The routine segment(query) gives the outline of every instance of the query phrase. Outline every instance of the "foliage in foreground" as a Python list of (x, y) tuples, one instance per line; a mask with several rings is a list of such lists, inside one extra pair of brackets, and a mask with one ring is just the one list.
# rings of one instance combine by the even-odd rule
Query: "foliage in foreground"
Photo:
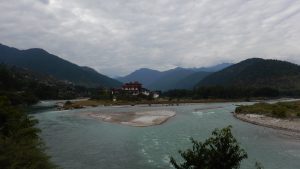
[(33, 119), (26, 114), (22, 112), (11, 106), (6, 97), (1, 96), (0, 99), (0, 163), (1, 169), (51, 169), (56, 167), (49, 161), (49, 157), (44, 152), (44, 145), (40, 138), (38, 134), (41, 131), (35, 127), (38, 121)]
[[(240, 148), (239, 144), (233, 136), (231, 132), (231, 126), (222, 129), (221, 130), (217, 129), (212, 132), (212, 137), (207, 139), (203, 142), (199, 142), (191, 138), (193, 145), (192, 149), (188, 149), (185, 151), (179, 151), (180, 154), (184, 161), (184, 162), (178, 164), (175, 159), (171, 157), (170, 161), (173, 166), (177, 169), (239, 169), (241, 161), (247, 158), (247, 154), (244, 149)], [(257, 162), (256, 168), (262, 168)]]
[(253, 105), (245, 106), (241, 106), (237, 108), (236, 109), (236, 113), (251, 114), (259, 114), (274, 117), (281, 118), (292, 117), (290, 118), (296, 117), (300, 117), (300, 102), (298, 101), (294, 102), (281, 102), (273, 104), (265, 103), (258, 103)]

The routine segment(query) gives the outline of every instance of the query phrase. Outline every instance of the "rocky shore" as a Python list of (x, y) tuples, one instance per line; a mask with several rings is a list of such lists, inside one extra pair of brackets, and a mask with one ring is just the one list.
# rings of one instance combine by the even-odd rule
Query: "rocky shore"
[(300, 119), (298, 118), (289, 119), (285, 119), (270, 117), (262, 115), (252, 114), (241, 114), (233, 113), (234, 117), (240, 120), (257, 125), (258, 125), (275, 129), (277, 129), (290, 132), (300, 133)]

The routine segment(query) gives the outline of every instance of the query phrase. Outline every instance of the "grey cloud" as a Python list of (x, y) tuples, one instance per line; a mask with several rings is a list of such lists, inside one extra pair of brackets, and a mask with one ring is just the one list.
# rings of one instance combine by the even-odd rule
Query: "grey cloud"
[(105, 74), (112, 75), (123, 75), (141, 67), (146, 67), (163, 70), (177, 66), (190, 67), (206, 66), (225, 62), (236, 62), (251, 57), (258, 57), (284, 59), (300, 63), (300, 50), (298, 46), (300, 42), (300, 13), (300, 2), (296, 0), (227, 0), (225, 4), (224, 0), (189, 0), (185, 1), (179, 0), (153, 0), (149, 1), (133, 0), (124, 1), (118, 0), (32, 0), (12, 0), (8, 2), (0, 2), (0, 9), (2, 13), (0, 17), (0, 38), (2, 43), (24, 49), (34, 47), (43, 48), (54, 54), (81, 65), (88, 65)]
[(40, 1), (41, 3), (48, 4), (49, 4), (49, 0), (37, 0)]

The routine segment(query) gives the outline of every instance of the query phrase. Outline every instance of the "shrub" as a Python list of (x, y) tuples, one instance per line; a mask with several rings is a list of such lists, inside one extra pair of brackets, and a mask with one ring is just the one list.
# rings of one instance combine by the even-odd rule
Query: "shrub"
[(203, 142), (199, 142), (192, 139), (191, 140), (193, 144), (193, 148), (185, 151), (179, 151), (180, 155), (184, 160), (184, 162), (180, 164), (177, 163), (173, 157), (171, 157), (170, 161), (173, 166), (177, 169), (235, 169), (239, 169), (241, 161), (247, 158), (247, 153), (242, 149), (240, 147), (237, 141), (233, 136), (231, 132), (231, 125), (225, 128), (220, 130), (217, 129), (212, 132), (212, 137), (208, 139)]
[(40, 138), (38, 134), (40, 130), (34, 126), (39, 122), (25, 113), (11, 106), (7, 98), (0, 96), (0, 163), (1, 169), (48, 169), (57, 168), (49, 161), (49, 157), (44, 153), (44, 145)]
[(278, 107), (272, 110), (272, 114), (274, 117), (283, 118), (287, 117), (286, 109), (285, 111), (284, 108)]
[(70, 101), (66, 101), (65, 104), (66, 106), (71, 105), (72, 105), (72, 102)]

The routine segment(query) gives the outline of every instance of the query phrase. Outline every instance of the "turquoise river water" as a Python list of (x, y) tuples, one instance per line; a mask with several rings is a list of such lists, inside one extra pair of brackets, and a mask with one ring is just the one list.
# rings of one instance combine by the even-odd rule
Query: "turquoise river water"
[[(248, 153), (249, 158), (242, 163), (242, 169), (253, 169), (256, 161), (260, 162), (266, 169), (300, 169), (300, 140), (286, 135), (273, 129), (257, 126), (240, 121), (234, 118), (231, 113), (235, 108), (235, 103), (211, 103), (209, 104), (190, 104), (175, 106), (129, 106), (101, 107), (89, 108), (78, 110), (59, 111), (53, 110), (42, 110), (32, 115), (40, 121), (39, 126), (42, 130), (41, 136), (46, 143), (48, 153), (52, 156), (52, 160), (63, 169), (167, 169), (172, 168), (169, 163), (169, 156), (173, 156), (179, 159), (178, 150), (191, 147), (190, 137), (199, 140), (203, 140), (209, 137), (213, 129), (225, 127), (229, 125), (233, 125), (233, 133), (242, 146)], [(165, 124), (148, 127), (133, 127), (105, 122), (99, 120), (83, 117), (81, 112), (119, 112), (142, 111), (145, 110), (171, 110), (177, 112), (176, 116), (171, 118)]]

